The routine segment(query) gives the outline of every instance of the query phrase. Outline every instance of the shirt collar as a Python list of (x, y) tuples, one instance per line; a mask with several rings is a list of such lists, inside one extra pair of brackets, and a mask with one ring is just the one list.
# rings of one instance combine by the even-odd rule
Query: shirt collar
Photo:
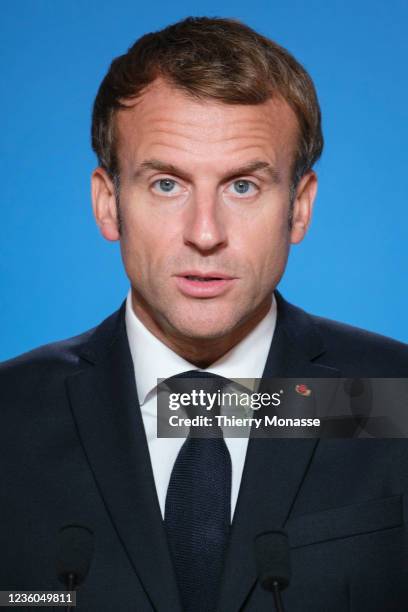
[[(165, 379), (189, 370), (199, 369), (178, 355), (152, 334), (134, 313), (132, 306), (130, 288), (126, 302), (126, 313), (125, 317), (127, 334), (135, 373), (139, 403), (141, 407), (156, 389), (158, 379)], [(276, 324), (277, 311), (275, 297), (273, 296), (271, 307), (266, 315), (250, 333), (227, 353), (214, 363), (206, 370), (223, 377), (231, 379), (248, 379), (245, 385), (254, 390), (254, 379), (261, 378), (270, 348)]]

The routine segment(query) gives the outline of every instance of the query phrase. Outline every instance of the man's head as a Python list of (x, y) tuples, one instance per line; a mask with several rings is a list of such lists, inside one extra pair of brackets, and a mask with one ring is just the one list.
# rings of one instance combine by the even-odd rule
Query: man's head
[(263, 317), (270, 305), (272, 292), (283, 274), (291, 242), (300, 242), (306, 231), (316, 190), (316, 178), (312, 168), (322, 149), (320, 112), (313, 84), (304, 69), (284, 49), (240, 23), (231, 20), (191, 18), (139, 39), (126, 55), (116, 58), (102, 83), (95, 102), (92, 129), (93, 146), (101, 166), (93, 173), (93, 198), (95, 214), (104, 237), (111, 240), (120, 239), (123, 259), (132, 287), (134, 310), (148, 327), (174, 348), (191, 343), (203, 355), (204, 345), (220, 347), (213, 355), (225, 352)]

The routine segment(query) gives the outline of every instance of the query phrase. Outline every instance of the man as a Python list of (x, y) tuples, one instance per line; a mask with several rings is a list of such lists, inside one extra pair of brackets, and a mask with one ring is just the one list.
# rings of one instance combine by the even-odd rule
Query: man
[[(401, 611), (407, 607), (405, 527), (408, 451), (405, 440), (222, 439), (201, 445), (156, 436), (157, 379), (198, 373), (230, 378), (307, 377), (407, 377), (408, 348), (395, 341), (310, 315), (286, 302), (275, 289), (284, 273), (290, 245), (301, 242), (308, 228), (318, 183), (313, 167), (322, 149), (319, 107), (312, 82), (306, 72), (288, 52), (237, 21), (220, 19), (190, 18), (138, 40), (128, 53), (114, 60), (97, 94), (93, 113), (92, 140), (100, 164), (92, 174), (92, 196), (95, 219), (106, 240), (120, 240), (122, 256), (131, 287), (126, 303), (102, 324), (76, 338), (43, 347), (4, 364), (1, 373), (3, 474), (1, 585), (2, 590), (56, 590), (60, 587), (55, 566), (57, 535), (62, 526), (76, 524), (94, 532), (94, 550), (88, 575), (78, 593), (78, 609), (92, 611), (228, 612), (273, 610), (273, 597), (259, 585), (254, 549), (256, 535), (285, 528), (291, 548), (292, 580), (283, 597), (287, 611)], [(183, 521), (192, 505), (196, 510), (195, 522)], [(212, 513), (205, 514), (206, 496), (211, 496)], [(212, 562), (199, 565), (203, 554)], [(211, 524), (217, 533), (210, 542)]]

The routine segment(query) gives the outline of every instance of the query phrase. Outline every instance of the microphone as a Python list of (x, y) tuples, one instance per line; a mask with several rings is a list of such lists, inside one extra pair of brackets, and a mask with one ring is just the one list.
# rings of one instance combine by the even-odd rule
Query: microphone
[[(92, 559), (94, 548), (94, 534), (89, 528), (82, 526), (73, 524), (62, 527), (59, 532), (58, 537), (56, 569), (58, 577), (68, 591), (74, 590), (86, 579)], [(72, 611), (72, 606), (68, 605), (67, 612)]]
[(281, 597), (281, 591), (285, 589), (289, 584), (291, 575), (290, 562), (290, 554), (288, 536), (285, 530), (276, 530), (259, 534), (255, 539), (255, 556), (258, 573), (258, 578), (262, 588), (273, 593), (276, 612), (284, 612), (284, 609)]

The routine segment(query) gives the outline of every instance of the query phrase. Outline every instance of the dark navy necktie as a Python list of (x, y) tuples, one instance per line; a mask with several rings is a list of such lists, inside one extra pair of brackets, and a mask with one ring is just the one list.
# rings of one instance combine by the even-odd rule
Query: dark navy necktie
[[(231, 510), (231, 461), (229, 452), (219, 427), (214, 424), (211, 429), (206, 428), (205, 432), (199, 428), (192, 428), (178, 455), (172, 471), (166, 497), (165, 512), (165, 526), (175, 569), (184, 612), (215, 612), (229, 534)], [(189, 389), (196, 388), (214, 392), (221, 390), (230, 381), (209, 373), (196, 371), (189, 371), (165, 381), (171, 391), (180, 390), (180, 384), (189, 383)], [(200, 384), (195, 385), (185, 379), (201, 379)], [(216, 410), (210, 411), (213, 418)], [(195, 416), (189, 412), (188, 416)]]

